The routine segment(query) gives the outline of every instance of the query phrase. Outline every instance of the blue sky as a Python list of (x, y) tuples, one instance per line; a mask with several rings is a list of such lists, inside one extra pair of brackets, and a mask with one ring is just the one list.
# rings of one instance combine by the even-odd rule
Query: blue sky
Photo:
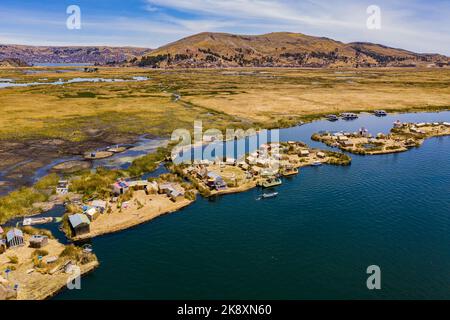
[[(450, 0), (333, 0), (143, 0), (4, 0), (0, 0), (0, 43), (6, 43), (40, 45), (104, 45), (137, 46), (154, 48), (189, 35), (205, 31), (245, 34), (260, 34), (277, 31), (287, 31), (327, 37), (345, 42), (360, 41), (374, 42), (419, 52), (434, 52), (450, 55)], [(66, 8), (70, 5), (78, 5), (81, 10), (81, 30), (66, 29)], [(366, 11), (369, 5), (378, 5), (381, 10), (381, 30), (369, 30), (366, 25), (368, 15)]]

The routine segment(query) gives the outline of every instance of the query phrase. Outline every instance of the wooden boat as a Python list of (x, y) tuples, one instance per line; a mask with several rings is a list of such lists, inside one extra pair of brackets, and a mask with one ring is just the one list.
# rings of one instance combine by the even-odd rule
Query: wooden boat
[(341, 118), (342, 116), (342, 119), (346, 120), (350, 120), (357, 119), (358, 117), (358, 115), (354, 113), (342, 113)]
[(265, 188), (269, 188), (278, 186), (282, 184), (282, 181), (278, 178), (270, 178), (268, 179), (262, 183), (262, 187)]
[(337, 115), (331, 114), (329, 116), (328, 114), (325, 118), (328, 120), (333, 122), (334, 121), (338, 121), (338, 119)]
[(281, 174), (282, 174), (282, 176), (286, 177), (298, 174), (299, 172), (299, 170), (295, 168), (291, 169), (289, 169), (283, 170)]
[(375, 110), (374, 113), (376, 116), (381, 117), (383, 116), (387, 116), (387, 112), (383, 110)]

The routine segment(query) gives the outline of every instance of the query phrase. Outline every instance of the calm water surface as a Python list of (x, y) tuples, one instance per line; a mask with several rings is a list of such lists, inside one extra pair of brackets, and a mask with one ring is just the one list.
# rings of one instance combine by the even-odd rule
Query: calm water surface
[[(120, 233), (100, 237), (91, 241), (102, 265), (97, 270), (82, 279), (82, 290), (63, 291), (56, 299), (310, 299), (392, 298), (397, 299), (424, 298), (450, 299), (450, 137), (428, 139), (422, 147), (405, 153), (367, 157), (353, 155), (353, 164), (349, 167), (326, 166), (302, 169), (298, 176), (284, 180), (283, 185), (277, 188), (279, 198), (257, 201), (261, 191), (257, 189), (212, 200), (200, 198), (192, 205), (182, 210)], [(321, 121), (299, 127), (281, 130), (281, 140), (302, 140), (313, 146), (324, 146), (309, 140), (312, 133), (321, 130), (356, 130), (363, 125), (375, 134), (388, 131), (394, 120), (409, 121), (450, 121), (450, 112), (396, 115), (381, 118), (363, 116), (357, 121), (332, 123)], [(373, 264), (379, 265), (382, 272), (382, 290), (375, 292), (366, 289), (366, 268)]]

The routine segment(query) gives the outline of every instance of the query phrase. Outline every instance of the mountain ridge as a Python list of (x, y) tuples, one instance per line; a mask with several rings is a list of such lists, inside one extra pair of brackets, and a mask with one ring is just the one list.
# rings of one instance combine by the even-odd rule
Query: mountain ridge
[(41, 63), (87, 63), (103, 65), (108, 64), (117, 64), (128, 60), (137, 56), (143, 55), (152, 51), (152, 49), (126, 46), (122, 47), (102, 46), (35, 46), (10, 44), (0, 44), (0, 60), (11, 59), (18, 59), (28, 64)]
[(25, 64), (42, 63), (87, 63), (104, 65), (138, 66), (156, 68), (215, 68), (238, 67), (301, 67), (324, 68), (357, 67), (383, 67), (450, 66), (450, 58), (442, 54), (417, 53), (406, 50), (368, 42), (356, 42), (346, 43), (325, 37), (317, 37), (300, 33), (286, 32), (275, 32), (259, 35), (240, 35), (228, 33), (202, 32), (178, 40), (155, 49), (134, 47), (86, 46), (38, 46), (16, 45), (0, 45), (0, 60), (17, 59)]
[(448, 65), (450, 59), (444, 55), (434, 54), (422, 54), (368, 42), (354, 42), (348, 44), (325, 37), (316, 37), (300, 33), (284, 32), (276, 32), (260, 35), (238, 35), (227, 33), (218, 33), (205, 32), (187, 37), (160, 47), (141, 57), (132, 60), (130, 64), (159, 68), (171, 68), (175, 67), (192, 68), (225, 67), (345, 67), (402, 67), (430, 65), (435, 63)]

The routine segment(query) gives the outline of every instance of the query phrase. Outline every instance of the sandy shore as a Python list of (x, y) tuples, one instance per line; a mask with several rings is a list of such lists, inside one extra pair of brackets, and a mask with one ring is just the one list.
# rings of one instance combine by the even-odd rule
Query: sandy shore
[[(133, 199), (129, 201), (128, 208), (123, 208), (120, 210), (113, 204), (112, 212), (103, 214), (90, 224), (90, 233), (85, 234), (70, 238), (74, 241), (77, 241), (91, 238), (106, 234), (120, 231), (149, 221), (159, 216), (173, 212), (190, 205), (193, 201), (186, 199), (179, 200), (176, 202), (171, 201), (166, 195), (157, 194), (153, 195), (146, 195), (144, 191), (136, 191), (133, 195)], [(138, 200), (141, 205), (140, 207), (137, 202)]]
[[(52, 274), (48, 273), (42, 273), (35, 269), (31, 256), (36, 249), (28, 247), (28, 242), (26, 245), (18, 248), (9, 249), (4, 253), (0, 255), (0, 267), (2, 271), (0, 278), (1, 282), (5, 282), (10, 286), (17, 284), (19, 287), (17, 293), (17, 300), (41, 300), (49, 298), (55, 295), (66, 287), (67, 282), (70, 276), (62, 271), (58, 271)], [(47, 256), (43, 257), (43, 262), (50, 257), (59, 257), (65, 246), (54, 239), (49, 239), (49, 243), (42, 249), (48, 252)], [(96, 258), (95, 260), (85, 264), (76, 263), (80, 268), (81, 276), (95, 269), (99, 264)], [(64, 264), (64, 259), (60, 258), (53, 264), (49, 265), (49, 269), (56, 269)], [(10, 272), (7, 278), (3, 271), (8, 267), (16, 268)], [(10, 256), (16, 256), (19, 262), (15, 264), (10, 263)], [(29, 236), (25, 235), (26, 243)], [(28, 273), (34, 269), (33, 273)]]

